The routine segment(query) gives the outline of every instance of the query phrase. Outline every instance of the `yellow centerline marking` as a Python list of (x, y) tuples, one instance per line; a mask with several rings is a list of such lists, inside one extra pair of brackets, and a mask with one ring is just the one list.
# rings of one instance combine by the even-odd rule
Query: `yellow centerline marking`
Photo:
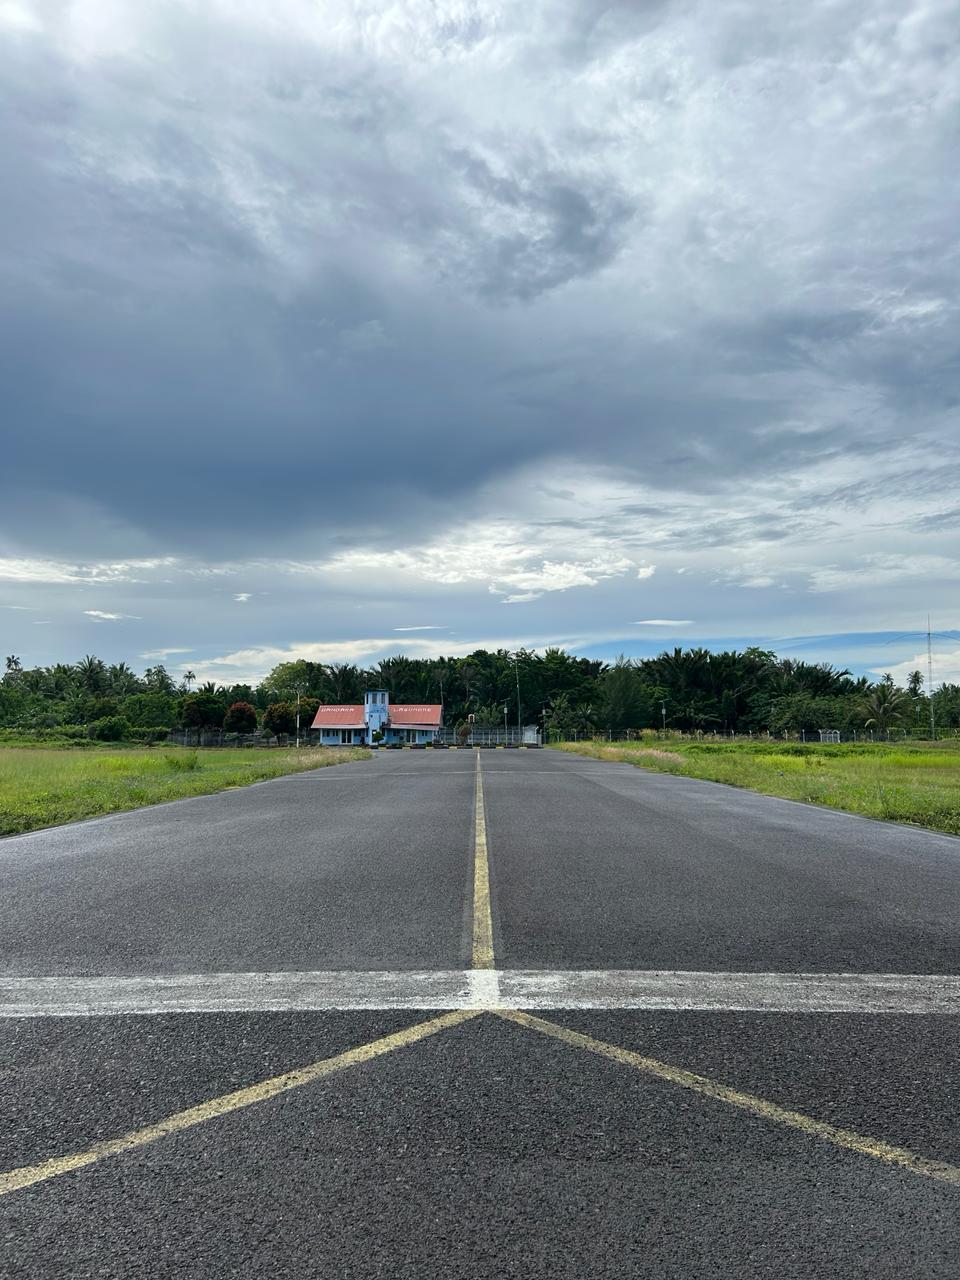
[[(119, 1155), (298, 1088), (409, 1045), (488, 1012), (510, 1022), (769, 1121), (915, 1174), (960, 1188), (960, 1166), (927, 1158), (907, 1149), (840, 1128), (705, 1077), (603, 1041), (521, 1010), (499, 1007), (499, 994), (487, 1009), (458, 1009), (322, 1060), (210, 1100), (117, 1138), (93, 1144), (85, 1150), (0, 1174), (0, 1197)], [(488, 971), (495, 986), (499, 978), (495, 965), (489, 865), (480, 752), (476, 756), (475, 821), (472, 969)]]
[(924, 1157), (913, 1152), (818, 1120), (725, 1085), (717, 1081), (610, 1044), (560, 1025), (520, 1011), (496, 1010), (497, 1016), (548, 1036), (701, 1095), (733, 1106), (759, 1117), (828, 1142), (834, 1145), (955, 1187), (960, 1187), (960, 1166)]
[(161, 1139), (317, 1081), (346, 1068), (362, 1064), (380, 1056), (415, 1043), (476, 1016), (478, 1011), (458, 1009), (317, 1062), (213, 1099), (116, 1138), (97, 1143), (86, 1150), (0, 1174), (0, 1197), (38, 1183), (150, 1144)]
[(493, 969), (495, 965), (490, 885), (482, 775), (479, 750), (476, 755), (474, 880), (472, 965), (476, 969)]

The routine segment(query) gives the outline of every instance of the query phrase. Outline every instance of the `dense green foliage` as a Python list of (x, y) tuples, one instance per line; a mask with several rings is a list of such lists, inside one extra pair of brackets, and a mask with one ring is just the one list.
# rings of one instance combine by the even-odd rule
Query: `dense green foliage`
[(93, 739), (98, 741), (115, 742), (122, 741), (129, 736), (130, 728), (129, 721), (124, 717), (119, 715), (108, 715), (92, 721), (88, 727), (89, 736)]
[[(160, 730), (176, 727), (232, 729), (237, 717), (224, 721), (232, 706), (248, 703), (266, 731), (293, 733), (297, 695), (301, 703), (301, 728), (308, 727), (318, 704), (359, 702), (367, 688), (385, 688), (397, 702), (443, 702), (445, 723), (453, 728), (471, 716), (479, 727), (516, 723), (538, 723), (554, 738), (663, 727), (691, 732), (794, 734), (828, 728), (847, 733), (867, 729), (880, 736), (929, 733), (930, 706), (918, 671), (900, 691), (887, 676), (874, 684), (826, 664), (797, 661), (758, 648), (717, 653), (702, 649), (676, 649), (648, 659), (620, 659), (612, 666), (553, 648), (540, 653), (478, 650), (466, 657), (427, 659), (394, 656), (367, 670), (347, 663), (322, 664), (304, 660), (279, 664), (258, 687), (204, 685), (195, 689), (192, 672), (177, 684), (161, 665), (149, 668), (140, 677), (124, 663), (109, 666), (91, 654), (75, 664), (28, 669), (11, 656), (0, 684), (0, 730), (63, 737), (104, 721), (126, 721), (125, 739), (154, 742)], [(950, 734), (960, 728), (960, 685), (944, 685), (932, 695), (937, 730)]]

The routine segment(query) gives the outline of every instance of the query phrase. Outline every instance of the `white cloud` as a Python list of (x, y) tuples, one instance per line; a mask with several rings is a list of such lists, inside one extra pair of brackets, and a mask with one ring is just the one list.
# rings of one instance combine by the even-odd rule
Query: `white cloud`
[(126, 620), (142, 620), (136, 615), (132, 615), (121, 613), (108, 612), (99, 610), (83, 610), (85, 614), (97, 620), (109, 621)]
[(811, 589), (816, 592), (841, 591), (859, 588), (878, 587), (906, 580), (924, 580), (930, 582), (939, 580), (960, 581), (960, 560), (937, 555), (883, 554), (864, 554), (847, 566), (829, 565), (812, 570), (810, 574)]
[(200, 683), (209, 680), (224, 684), (239, 683), (256, 683), (263, 679), (272, 668), (281, 663), (302, 659), (324, 663), (364, 663), (379, 655), (384, 655), (395, 648), (395, 642), (380, 638), (285, 645), (266, 645), (231, 651), (220, 656), (206, 658), (191, 664)]
[[(543, 553), (549, 543), (559, 550), (564, 540), (561, 536), (546, 537), (541, 530), (499, 522), (474, 526), (469, 537), (447, 536), (424, 545), (392, 550), (356, 549), (340, 553), (327, 561), (298, 566), (300, 571), (342, 577), (382, 589), (385, 583), (393, 585), (404, 579), (447, 586), (480, 585), (510, 603), (537, 599), (546, 593), (593, 586), (606, 579), (620, 577), (635, 569), (638, 577), (647, 578), (655, 571), (654, 566), (638, 565), (635, 560), (605, 546), (587, 558), (557, 558)], [(582, 537), (574, 540), (589, 544), (590, 540)]]
[(136, 575), (163, 567), (175, 565), (176, 561), (174, 557), (166, 557), (127, 561), (84, 563), (74, 563), (38, 558), (0, 558), (0, 580), (28, 583), (47, 584), (84, 584), (129, 583), (143, 580)]
[(59, 562), (25, 558), (9, 559), (0, 559), (0, 579), (17, 582), (32, 583), (71, 583), (80, 581), (76, 567)]
[[(346, 662), (369, 666), (398, 652), (396, 639), (372, 637), (324, 642), (306, 642), (280, 646), (267, 645), (235, 651), (190, 664), (200, 682), (211, 680), (218, 683), (258, 683), (278, 664), (302, 659), (323, 663)], [(513, 651), (524, 647), (540, 653), (549, 647), (565, 648), (572, 651), (599, 638), (587, 635), (552, 637), (519, 637), (490, 636), (483, 642), (487, 648)], [(472, 637), (466, 641), (425, 639), (404, 641), (402, 652), (413, 657), (466, 656), (478, 647), (478, 641)]]
[(17, 3), (12, 0), (1, 0), (0, 5), (0, 26), (7, 26), (15, 30), (34, 32), (43, 30), (43, 24), (37, 14), (31, 11), (28, 6)]
[(449, 630), (449, 628), (442, 627), (434, 625), (418, 625), (412, 626), (393, 627), (393, 632), (413, 632), (422, 631)]
[(241, 592), (235, 594), (233, 598), (236, 602), (245, 603), (251, 599), (251, 593), (247, 592)]
[(763, 589), (783, 584), (776, 574), (770, 572), (767, 566), (754, 563), (748, 563), (721, 570), (718, 582), (753, 590)]
[[(933, 653), (934, 689), (945, 683), (960, 683), (960, 648)], [(880, 667), (874, 667), (870, 669), (873, 674), (881, 675), (888, 672), (894, 677), (895, 682), (902, 686), (906, 685), (908, 675), (918, 669), (923, 673), (925, 684), (927, 679), (927, 653), (923, 651), (906, 660)]]
[(173, 656), (192, 652), (190, 648), (176, 647), (168, 647), (143, 652), (138, 655), (145, 660), (162, 660)]
[(692, 620), (686, 619), (643, 619), (635, 621), (634, 625), (651, 626), (685, 626), (692, 625)]

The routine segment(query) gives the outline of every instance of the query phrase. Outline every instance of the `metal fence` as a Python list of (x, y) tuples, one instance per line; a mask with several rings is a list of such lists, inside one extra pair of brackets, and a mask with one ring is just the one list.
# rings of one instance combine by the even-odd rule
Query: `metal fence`
[(469, 733), (465, 739), (461, 739), (459, 732), (452, 728), (444, 728), (437, 733), (437, 740), (447, 745), (458, 745), (462, 742), (467, 746), (530, 745), (540, 745), (540, 734), (536, 726), (512, 727), (487, 727), (469, 726)]
[[(548, 742), (606, 741), (613, 742), (697, 741), (710, 742), (790, 742), (810, 744), (929, 741), (929, 735), (917, 734), (897, 726), (886, 733), (873, 730), (837, 730), (833, 729), (780, 732), (761, 731), (742, 733), (732, 731), (680, 730), (593, 730), (564, 736), (553, 730), (548, 734)], [(951, 729), (937, 733), (938, 740), (960, 737), (960, 731)]]
[[(171, 731), (167, 736), (166, 744), (184, 747), (262, 748), (293, 747), (298, 744), (295, 735), (272, 735), (261, 731), (243, 734), (214, 729), (184, 729)], [(442, 729), (436, 736), (438, 743), (448, 746), (540, 746), (540, 736), (535, 727), (528, 726), (523, 729), (509, 728), (490, 729), (473, 727), (464, 741), (454, 729)], [(319, 735), (306, 730), (300, 733), (299, 747), (320, 749), (323, 745)], [(409, 747), (414, 744), (391, 744), (395, 746)]]
[[(167, 744), (186, 747), (261, 748), (292, 747), (297, 745), (296, 736), (286, 734), (274, 735), (262, 732), (246, 733), (235, 733), (214, 729), (187, 729), (171, 731), (167, 737)], [(312, 739), (307, 732), (302, 732), (299, 743), (300, 747), (320, 747), (319, 739)]]

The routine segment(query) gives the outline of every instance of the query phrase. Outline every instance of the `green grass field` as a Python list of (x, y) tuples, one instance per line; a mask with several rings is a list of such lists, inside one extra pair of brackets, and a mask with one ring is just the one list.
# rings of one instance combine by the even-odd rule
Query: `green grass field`
[(0, 835), (8, 835), (94, 816), (191, 796), (207, 794), (287, 774), (369, 757), (369, 751), (353, 748), (271, 749), (267, 750), (207, 749), (199, 751), (167, 747), (149, 750), (108, 749), (75, 751), (58, 749), (0, 748)]
[(960, 836), (960, 741), (934, 743), (842, 744), (833, 746), (765, 741), (713, 743), (668, 738), (664, 740), (653, 739), (642, 742), (624, 743), (587, 742), (560, 744), (556, 748), (601, 759), (626, 762), (646, 768), (733, 785), (768, 794), (832, 807), (879, 819), (916, 824)]

